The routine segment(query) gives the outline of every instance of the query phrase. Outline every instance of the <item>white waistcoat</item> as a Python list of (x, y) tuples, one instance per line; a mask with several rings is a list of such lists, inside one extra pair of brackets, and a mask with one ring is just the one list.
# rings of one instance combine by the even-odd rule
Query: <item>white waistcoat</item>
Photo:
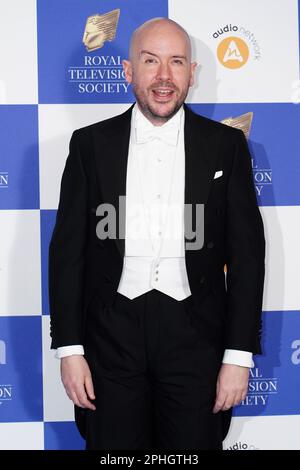
[(133, 107), (127, 169), (126, 192), (125, 249), (123, 269), (118, 288), (118, 292), (132, 299), (154, 288), (176, 299), (181, 300), (191, 295), (186, 270), (184, 247), (184, 181), (185, 175), (184, 130), (184, 111), (183, 106), (163, 127), (163, 132), (178, 122), (177, 145), (171, 145), (160, 139), (155, 139), (145, 143), (137, 142), (136, 125), (151, 132), (152, 125), (139, 110), (137, 104)]

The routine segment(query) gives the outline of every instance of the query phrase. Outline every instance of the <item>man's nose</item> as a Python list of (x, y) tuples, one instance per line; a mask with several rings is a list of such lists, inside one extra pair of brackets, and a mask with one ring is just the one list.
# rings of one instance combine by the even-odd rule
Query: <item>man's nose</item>
[(157, 79), (165, 81), (171, 79), (171, 72), (170, 67), (168, 63), (160, 63), (159, 67), (157, 71)]

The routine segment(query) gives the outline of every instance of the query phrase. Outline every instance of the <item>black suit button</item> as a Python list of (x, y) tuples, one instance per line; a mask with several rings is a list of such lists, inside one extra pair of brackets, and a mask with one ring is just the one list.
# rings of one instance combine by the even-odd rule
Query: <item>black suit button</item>
[(99, 247), (99, 248), (103, 248), (104, 247), (104, 243), (103, 240), (99, 239), (98, 239), (97, 243)]
[(109, 275), (105, 275), (104, 278), (106, 282), (111, 282), (112, 279), (111, 278)]
[(207, 248), (213, 248), (214, 247), (214, 243), (211, 241), (207, 243)]
[(219, 207), (217, 207), (216, 210), (216, 214), (217, 216), (221, 215), (222, 211), (223, 210)]
[(205, 276), (203, 276), (205, 275), (201, 276), (200, 281), (200, 282), (202, 285), (205, 281)]

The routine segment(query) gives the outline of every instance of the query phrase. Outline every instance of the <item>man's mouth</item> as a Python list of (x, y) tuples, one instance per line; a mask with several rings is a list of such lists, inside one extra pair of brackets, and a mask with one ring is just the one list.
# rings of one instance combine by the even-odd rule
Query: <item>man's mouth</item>
[(173, 89), (161, 88), (154, 88), (156, 89), (152, 89), (152, 91), (156, 98), (163, 99), (167, 100), (168, 99), (174, 94), (174, 90)]

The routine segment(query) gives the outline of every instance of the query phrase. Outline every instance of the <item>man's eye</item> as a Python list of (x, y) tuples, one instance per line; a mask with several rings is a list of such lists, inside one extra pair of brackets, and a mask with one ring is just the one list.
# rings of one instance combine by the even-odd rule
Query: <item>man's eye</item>
[(181, 65), (183, 64), (183, 61), (179, 59), (175, 59), (174, 62), (175, 63)]
[(156, 61), (153, 59), (146, 59), (145, 62), (148, 63), (153, 63)]

